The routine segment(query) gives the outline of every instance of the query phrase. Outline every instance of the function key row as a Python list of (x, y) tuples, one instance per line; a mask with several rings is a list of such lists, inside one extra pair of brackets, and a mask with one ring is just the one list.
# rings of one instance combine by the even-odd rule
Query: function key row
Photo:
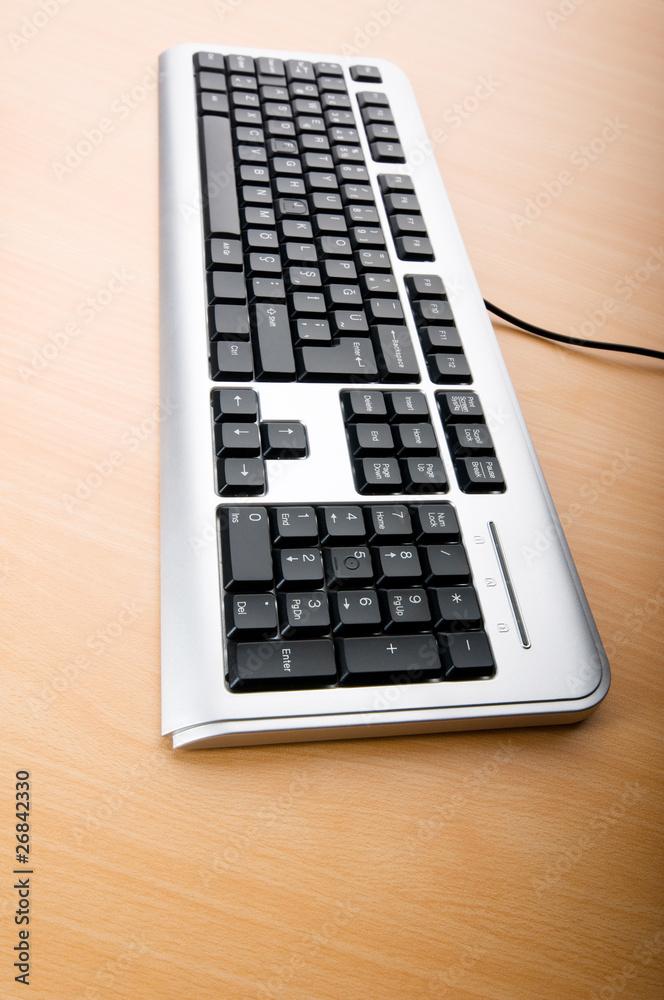
[(423, 260), (433, 261), (435, 258), (415, 191), (412, 179), (408, 174), (385, 174), (378, 177), (398, 256), (403, 260)]
[(441, 277), (435, 274), (413, 274), (406, 276), (406, 283), (415, 322), (426, 359), (431, 380), (437, 384), (472, 384), (472, 376), (455, 323), (453, 312)]

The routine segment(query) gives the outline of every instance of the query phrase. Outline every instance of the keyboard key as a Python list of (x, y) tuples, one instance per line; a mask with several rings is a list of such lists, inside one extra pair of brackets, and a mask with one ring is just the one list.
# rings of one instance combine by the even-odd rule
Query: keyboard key
[(369, 513), (372, 529), (371, 542), (380, 539), (389, 539), (393, 541), (412, 537), (412, 525), (410, 513), (407, 507), (401, 504), (384, 504), (379, 506), (370, 506)]
[(427, 237), (418, 237), (404, 236), (396, 239), (395, 243), (398, 257), (403, 260), (433, 260), (435, 259), (431, 243)]
[(376, 551), (378, 561), (377, 570), (377, 579), (379, 584), (388, 584), (393, 581), (408, 581), (415, 580), (423, 575), (417, 548), (411, 545), (389, 545), (387, 546), (379, 546)]
[(212, 378), (216, 380), (229, 381), (239, 380), (250, 381), (253, 376), (253, 361), (250, 343), (246, 342), (218, 341), (212, 346), (211, 367)]
[(428, 584), (444, 584), (451, 582), (468, 583), (470, 578), (470, 571), (465, 551), (462, 545), (458, 543), (444, 545), (430, 545), (422, 546), (420, 550), (423, 558), (425, 578)]
[(436, 621), (436, 627), (445, 631), (454, 631), (479, 628), (482, 623), (481, 613), (474, 588), (465, 584), (457, 587), (437, 588), (431, 591), (431, 601)]
[(420, 588), (402, 588), (398, 590), (388, 590), (382, 592), (385, 610), (386, 629), (411, 631), (431, 627), (431, 614), (426, 591)]
[(232, 388), (212, 391), (212, 400), (214, 420), (219, 421), (228, 419), (238, 421), (253, 421), (257, 419), (258, 413), (258, 396), (254, 390), (245, 388)]
[(227, 420), (216, 425), (214, 434), (216, 454), (225, 457), (255, 457), (259, 455), (261, 450), (261, 444), (258, 426), (254, 423)]
[(360, 390), (351, 390), (341, 393), (341, 399), (345, 420), (349, 422), (375, 420), (386, 416), (387, 410), (383, 393)]
[(327, 381), (347, 380), (350, 378), (358, 380), (374, 380), (377, 375), (377, 366), (371, 342), (367, 339), (344, 336), (330, 347), (306, 346), (300, 349), (301, 376), (304, 380)]
[(253, 506), (236, 506), (222, 509), (219, 515), (222, 544), (222, 562), (224, 585), (227, 591), (241, 591), (245, 590), (258, 591), (270, 589), (273, 581), (273, 574), (268, 517), (266, 508)]
[(279, 381), (295, 378), (295, 365), (287, 310), (285, 305), (259, 303), (253, 307), (256, 327), (258, 377), (269, 378)]
[(448, 503), (439, 504), (418, 504), (414, 509), (414, 518), (417, 540), (423, 542), (441, 540), (452, 542), (458, 541), (460, 534), (459, 527), (454, 507)]
[(311, 591), (284, 594), (279, 597), (280, 616), (282, 620), (282, 635), (289, 637), (298, 637), (326, 633), (330, 628), (330, 617), (327, 593), (321, 591)]
[(386, 394), (388, 410), (391, 420), (414, 420), (429, 419), (429, 411), (426, 397), (420, 391), (399, 391)]
[(438, 451), (437, 441), (431, 423), (404, 423), (394, 425), (398, 454), (406, 456), (411, 455), (419, 456), (426, 455), (437, 455)]
[(358, 81), (377, 82), (382, 84), (382, 76), (377, 66), (363, 64), (365, 65), (355, 65), (350, 67), (350, 73), (353, 80)]
[(344, 635), (348, 635), (379, 631), (382, 619), (377, 593), (373, 590), (363, 589), (356, 591), (345, 590), (341, 592), (331, 594), (331, 605), (335, 631)]
[(410, 334), (405, 326), (389, 326), (380, 324), (374, 330), (378, 343), (378, 350), (380, 359), (381, 377), (389, 382), (410, 381), (420, 381), (418, 362), (413, 347)]
[(229, 643), (229, 685), (231, 689), (244, 691), (312, 687), (333, 684), (337, 678), (333, 644), (328, 638), (319, 639), (283, 640), (244, 643)]
[(340, 663), (340, 680), (342, 684), (409, 683), (439, 676), (441, 671), (440, 657), (436, 641), (431, 635), (403, 635), (391, 637), (375, 636), (339, 639), (338, 644)]
[(365, 494), (394, 494), (402, 491), (402, 479), (398, 461), (394, 458), (387, 457), (379, 459), (365, 458), (355, 464), (354, 470), (358, 492)]
[(325, 550), (325, 557), (328, 576), (328, 585), (336, 587), (355, 586), (373, 582), (374, 574), (370, 552), (366, 546), (352, 546), (350, 547), (330, 547)]
[(436, 392), (436, 398), (443, 422), (448, 423), (464, 422), (470, 420), (477, 422), (483, 421), (483, 412), (479, 398), (475, 392), (455, 391), (457, 392)]
[(225, 604), (226, 612), (226, 632), (229, 638), (244, 639), (260, 636), (267, 639), (275, 636), (278, 624), (276, 604), (273, 594), (259, 594), (246, 593), (242, 594), (227, 595)]
[(292, 545), (293, 541), (303, 544), (310, 544), (318, 541), (318, 529), (315, 510), (309, 506), (282, 506), (272, 510), (273, 535), (275, 544)]
[(378, 178), (382, 193), (399, 192), (414, 193), (414, 185), (412, 179), (409, 175), (397, 174), (381, 174)]
[(304, 425), (298, 422), (275, 422), (271, 421), (261, 424), (261, 432), (263, 444), (263, 453), (265, 458), (274, 459), (294, 459), (306, 457), (307, 453), (307, 439)]
[(445, 677), (449, 680), (462, 680), (482, 678), (490, 678), (495, 672), (495, 665), (485, 632), (472, 632), (463, 634), (440, 635), (439, 639), (440, 649), (444, 664)]
[(457, 478), (461, 489), (467, 493), (481, 493), (504, 492), (506, 487), (502, 470), (498, 461), (495, 457), (478, 458), (465, 458), (457, 460), (456, 465)]
[(467, 360), (462, 353), (456, 353), (451, 355), (435, 353), (427, 356), (427, 362), (431, 379), (436, 383), (463, 384), (471, 383), (473, 380)]
[(394, 454), (395, 445), (391, 430), (388, 424), (365, 423), (359, 423), (349, 428), (348, 433), (352, 454), (359, 457), (364, 456), (377, 456)]
[(452, 453), (457, 456), (493, 455), (493, 442), (488, 429), (485, 424), (454, 424), (449, 427), (448, 439)]
[(344, 541), (353, 542), (364, 540), (366, 535), (362, 509), (358, 506), (351, 506), (335, 505), (321, 507), (319, 512), (321, 535), (324, 542), (329, 543), (336, 543)]
[(217, 461), (217, 469), (218, 492), (222, 495), (237, 496), (252, 496), (264, 494), (266, 485), (264, 464), (261, 458), (229, 458)]
[(443, 462), (439, 457), (423, 458), (408, 458), (403, 465), (407, 492), (423, 494), (435, 492), (440, 493), (447, 492), (448, 484)]
[(304, 585), (313, 588), (318, 588), (323, 584), (324, 576), (321, 551), (317, 548), (284, 548), (276, 552), (276, 562), (279, 572), (277, 584), (280, 588), (291, 590), (299, 588)]

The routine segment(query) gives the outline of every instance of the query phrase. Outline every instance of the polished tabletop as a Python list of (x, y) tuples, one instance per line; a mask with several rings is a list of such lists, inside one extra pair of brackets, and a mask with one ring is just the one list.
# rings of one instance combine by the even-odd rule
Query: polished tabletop
[[(173, 751), (159, 730), (159, 428), (168, 413), (160, 404), (158, 363), (157, 56), (184, 41), (391, 59), (409, 75), (481, 289), (487, 299), (531, 322), (564, 333), (661, 349), (664, 258), (662, 71), (664, 4), (657, 2), (434, 0), (179, 0), (7, 0), (2, 6), (2, 256), (0, 546), (3, 891), (0, 895), (1, 996), (24, 996), (17, 960), (28, 941), (31, 995), (42, 1000), (287, 998), (291, 1000), (547, 1000), (624, 997), (657, 1000), (664, 994), (664, 904), (662, 866), (664, 364), (656, 360), (561, 347), (495, 322), (497, 336), (609, 657), (613, 687), (589, 720), (570, 726), (198, 751)], [(29, 784), (31, 867), (16, 863), (15, 797)]]

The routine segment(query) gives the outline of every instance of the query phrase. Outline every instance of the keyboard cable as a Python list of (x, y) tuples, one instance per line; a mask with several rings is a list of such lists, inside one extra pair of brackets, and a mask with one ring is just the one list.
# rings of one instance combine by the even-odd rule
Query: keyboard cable
[(519, 319), (484, 299), (484, 304), (488, 311), (515, 326), (535, 335), (571, 345), (606, 350), (636, 354), (664, 360), (664, 352), (636, 346), (590, 340), (565, 335), (545, 330), (539, 327)]

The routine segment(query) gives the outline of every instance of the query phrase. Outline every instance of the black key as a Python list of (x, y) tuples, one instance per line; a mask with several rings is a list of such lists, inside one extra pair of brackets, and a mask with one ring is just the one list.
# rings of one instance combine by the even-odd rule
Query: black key
[(365, 247), (374, 248), (380, 248), (385, 246), (385, 238), (381, 227), (360, 227), (356, 226), (351, 229), (351, 239), (354, 249), (361, 249)]
[(260, 454), (261, 444), (258, 425), (245, 421), (239, 422), (226, 420), (221, 423), (216, 424), (214, 428), (214, 434), (216, 454), (225, 458), (234, 457), (255, 457)]
[(252, 298), (255, 300), (284, 301), (286, 296), (283, 279), (274, 279), (265, 278), (254, 278), (251, 283)]
[(452, 312), (450, 304), (447, 300), (424, 299), (415, 302), (413, 305), (413, 311), (417, 321), (422, 320), (426, 324), (454, 324), (454, 316)]
[(230, 124), (227, 118), (216, 115), (203, 115), (201, 119), (202, 137), (202, 169), (204, 178), (206, 235), (225, 236), (240, 236), (240, 222), (236, 189), (233, 182), (234, 166), (232, 139)]
[(451, 582), (468, 583), (470, 579), (470, 571), (464, 547), (458, 543), (444, 545), (427, 545), (420, 548), (423, 558), (425, 575), (428, 584), (444, 584)]
[(229, 81), (231, 89), (254, 91), (258, 89), (256, 78), (254, 76), (237, 74), (232, 74)]
[(390, 225), (392, 233), (396, 237), (403, 235), (420, 234), (426, 234), (427, 230), (423, 218), (421, 214), (415, 213), (411, 215), (399, 214), (390, 216)]
[(429, 420), (428, 404), (423, 393), (416, 391), (400, 391), (385, 394), (391, 420)]
[[(368, 224), (379, 225), (380, 219), (376, 208), (372, 205), (358, 204), (348, 206), (346, 212), (349, 223), (354, 225), (359, 224)], [(396, 285), (394, 291), (396, 292)]]
[(238, 90), (232, 92), (231, 99), (234, 107), (244, 109), (258, 109), (260, 106), (259, 94), (245, 91), (236, 91)]
[(319, 513), (322, 541), (326, 543), (347, 541), (350, 543), (364, 540), (366, 536), (365, 526), (361, 507), (351, 506), (333, 505), (320, 508)]
[[(341, 110), (350, 112), (351, 104), (350, 99), (347, 93), (335, 93), (327, 92), (322, 94), (321, 101), (323, 112)], [(347, 122), (350, 123), (350, 118)]]
[(334, 102), (335, 106), (329, 107), (333, 103), (330, 96), (326, 102), (329, 108), (324, 113), (324, 120), (328, 128), (337, 126), (353, 128), (357, 125), (353, 113), (338, 105), (343, 102), (343, 98), (339, 97)]
[(292, 137), (296, 136), (295, 125), (291, 120), (287, 119), (270, 119), (265, 124), (266, 133), (277, 138)]
[(340, 182), (369, 182), (369, 175), (365, 166), (358, 164), (345, 162), (338, 164), (337, 171)]
[(229, 591), (258, 591), (272, 588), (273, 574), (268, 517), (266, 508), (257, 506), (238, 506), (220, 509), (219, 520), (221, 534), (222, 566), (225, 589)]
[(403, 260), (434, 260), (435, 258), (431, 243), (427, 237), (420, 237), (404, 236), (396, 239), (396, 248), (398, 257)]
[(198, 106), (201, 114), (212, 114), (221, 115), (227, 117), (229, 112), (228, 96), (223, 93), (204, 92), (198, 95)]
[(317, 263), (317, 256), (315, 244), (305, 244), (301, 243), (287, 242), (283, 248), (283, 256), (285, 264), (313, 263)]
[(322, 108), (320, 102), (316, 100), (310, 100), (302, 98), (294, 100), (293, 109), (297, 115), (311, 115), (318, 116), (322, 115)]
[(223, 72), (225, 68), (224, 57), (222, 54), (206, 51), (195, 53), (194, 60), (196, 68), (200, 70), (215, 70)]
[(446, 474), (442, 461), (438, 456), (428, 458), (408, 458), (404, 464), (404, 477), (407, 483), (406, 492), (424, 494), (433, 492), (438, 493), (447, 492), (448, 487)]
[(315, 99), (319, 97), (318, 87), (312, 83), (292, 81), (294, 82), (289, 83), (288, 87), (291, 98), (300, 98)]
[(388, 424), (368, 423), (360, 423), (347, 429), (352, 454), (358, 457), (366, 456), (368, 457), (394, 454), (395, 448), (392, 432)]
[(401, 162), (405, 163), (405, 156), (403, 148), (399, 142), (378, 141), (370, 143), (370, 147), (373, 159), (379, 162)]
[(210, 339), (248, 340), (249, 334), (249, 317), (247, 305), (227, 304), (229, 305), (213, 305), (210, 312)]
[(381, 174), (379, 180), (381, 190), (384, 194), (392, 192), (399, 192), (414, 193), (414, 187), (412, 179), (409, 175), (397, 174)]
[(374, 380), (377, 375), (376, 361), (370, 341), (365, 338), (343, 337), (338, 342), (329, 347), (306, 346), (300, 349), (301, 365), (301, 376), (304, 380), (325, 381), (338, 381), (340, 376), (347, 380)]
[(362, 65), (354, 65), (350, 67), (350, 73), (353, 80), (358, 81), (377, 82), (382, 84), (382, 79), (380, 71), (377, 66), (364, 64)]
[(212, 391), (212, 401), (214, 420), (219, 421), (228, 419), (238, 421), (254, 421), (258, 415), (258, 396), (254, 390), (245, 388), (235, 388)]
[(236, 125), (243, 125), (260, 127), (263, 121), (262, 116), (259, 110), (248, 108), (237, 107), (233, 109), (233, 120)]
[(313, 221), (317, 236), (323, 236), (332, 233), (346, 233), (348, 229), (344, 215), (335, 215), (327, 213), (321, 213), (313, 216)]
[(302, 319), (297, 319), (297, 325), (296, 338), (298, 342), (316, 342), (320, 344), (331, 342), (332, 337), (328, 320)]
[[(420, 206), (417, 197), (413, 194), (399, 193), (397, 194), (389, 194), (384, 197), (385, 206), (388, 214), (404, 212), (420, 213)], [(418, 294), (413, 295), (411, 288), (411, 284), (408, 284), (409, 279), (415, 278), (417, 281), (420, 276), (408, 276), (406, 280), (411, 296), (415, 298), (420, 297)], [(444, 289), (440, 294), (444, 294)], [(432, 277), (437, 278), (437, 276)]]
[(373, 582), (374, 575), (369, 548), (363, 546), (352, 546), (348, 547), (331, 547), (325, 549), (325, 560), (328, 577), (328, 584), (337, 587), (356, 586)]
[(227, 65), (227, 69), (229, 73), (255, 73), (254, 61), (251, 57), (244, 55), (230, 55), (226, 57)]
[(319, 269), (312, 267), (291, 267), (286, 271), (289, 289), (312, 288), (320, 288), (322, 283)]
[[(394, 274), (367, 273), (362, 276), (360, 283), (364, 291), (367, 296), (398, 296), (398, 288)], [(353, 206), (364, 210), (365, 206)], [(353, 210), (352, 206), (349, 211)]]
[(258, 226), (273, 227), (275, 224), (275, 216), (272, 208), (264, 207), (255, 207), (249, 207), (244, 209), (244, 218), (246, 226)]
[(380, 593), (384, 603), (386, 626), (387, 630), (404, 630), (411, 631), (431, 626), (431, 614), (426, 592), (420, 588), (402, 588), (398, 590), (388, 590)]
[(352, 306), (362, 306), (363, 300), (359, 286), (355, 285), (345, 285), (334, 283), (326, 286), (326, 299), (331, 307), (334, 307), (346, 304)]
[(279, 600), (280, 615), (282, 622), (282, 635), (292, 637), (298, 637), (325, 633), (330, 630), (330, 618), (327, 594), (322, 591), (310, 591), (284, 594), (280, 595)]
[(304, 425), (298, 422), (275, 422), (271, 421), (262, 423), (261, 430), (263, 445), (264, 457), (272, 459), (294, 459), (306, 457), (307, 453), (307, 439)]
[(312, 192), (317, 191), (336, 191), (338, 188), (338, 183), (336, 177), (333, 173), (328, 173), (316, 172), (307, 174), (306, 179), (308, 189)]
[(479, 397), (473, 392), (449, 391), (451, 392), (436, 392), (436, 398), (443, 422), (465, 422), (469, 421), (478, 422), (483, 421), (483, 412)]
[(211, 373), (213, 380), (230, 381), (240, 380), (249, 381), (253, 376), (253, 362), (251, 346), (248, 342), (218, 341), (213, 345), (211, 357)]
[(303, 292), (295, 292), (291, 297), (291, 314), (294, 316), (325, 314), (326, 310), (325, 298), (323, 294), (319, 292)]
[(408, 683), (439, 676), (441, 671), (440, 657), (435, 639), (430, 635), (404, 635), (391, 637), (376, 636), (342, 639), (337, 642), (340, 660), (340, 681), (345, 684)]
[(298, 137), (299, 147), (302, 152), (328, 152), (330, 148), (330, 144), (326, 135), (315, 133), (303, 133)]
[(329, 135), (330, 141), (334, 144), (359, 145), (359, 132), (354, 128), (337, 126), (329, 129)]
[(284, 87), (271, 85), (261, 86), (260, 94), (263, 101), (270, 102), (285, 102), (289, 100), (289, 91)]
[(427, 362), (431, 379), (436, 383), (467, 384), (473, 381), (469, 366), (463, 353), (449, 354), (435, 353), (427, 356)]
[(333, 161), (331, 155), (328, 153), (308, 152), (304, 154), (304, 160), (306, 169), (330, 171), (333, 167)]
[(314, 69), (317, 76), (332, 76), (343, 77), (343, 70), (340, 64), (327, 62), (320, 62), (315, 64), (314, 65)]
[(375, 551), (378, 559), (377, 574), (379, 584), (388, 584), (393, 581), (404, 580), (404, 581), (415, 580), (421, 577), (422, 571), (417, 548), (412, 545), (387, 545), (378, 547)]
[[(377, 298), (375, 299), (369, 299), (366, 304), (366, 310), (370, 322), (383, 323), (395, 323), (403, 320), (404, 316), (401, 304), (398, 298)], [(410, 344), (410, 339), (408, 336), (408, 341)], [(401, 328), (406, 332), (405, 328)]]
[(504, 477), (498, 461), (495, 457), (485, 457), (483, 458), (465, 458), (457, 460), (456, 465), (457, 478), (461, 489), (466, 493), (481, 493), (504, 492), (506, 487)]
[(249, 269), (251, 274), (255, 276), (268, 275), (281, 276), (281, 261), (279, 256), (275, 254), (267, 254), (251, 253), (249, 256)]
[(401, 504), (386, 504), (369, 508), (370, 515), (373, 532), (370, 540), (389, 539), (394, 540), (410, 538), (412, 534), (412, 523), (408, 508)]
[(257, 249), (278, 250), (279, 246), (279, 241), (278, 236), (275, 230), (266, 229), (266, 230), (249, 229), (245, 231), (245, 242), (250, 249)]
[(245, 203), (258, 204), (271, 204), (273, 199), (271, 189), (266, 186), (254, 186), (246, 185), (241, 188), (242, 199)]
[(294, 81), (298, 81), (315, 82), (316, 78), (313, 65), (311, 62), (299, 60), (289, 60), (285, 62), (286, 76), (289, 82)]
[(412, 509), (415, 516), (416, 534), (419, 542), (432, 542), (440, 540), (447, 542), (457, 542), (460, 536), (459, 527), (454, 508), (450, 503), (442, 503), (438, 504), (418, 504)]
[(275, 156), (296, 156), (299, 152), (297, 144), (294, 140), (290, 139), (276, 138), (271, 138), (268, 142), (268, 148), (271, 154)]
[(221, 73), (215, 72), (200, 72), (197, 78), (197, 84), (199, 89), (203, 91), (209, 91), (225, 93), (227, 89), (225, 76)]
[(236, 496), (256, 496), (265, 493), (265, 470), (263, 461), (259, 458), (231, 458), (218, 461), (217, 466), (218, 492), (223, 495)]
[(226, 596), (225, 604), (226, 614), (226, 632), (229, 638), (241, 639), (262, 636), (266, 639), (275, 636), (278, 623), (275, 599), (272, 594), (257, 594), (245, 593)]
[(367, 185), (345, 184), (341, 190), (344, 204), (349, 205), (359, 203), (363, 203), (374, 204), (374, 199), (371, 187)]
[(380, 628), (382, 618), (377, 593), (372, 590), (345, 591), (331, 594), (332, 612), (336, 632), (347, 635), (360, 633), (375, 632)]
[(402, 492), (403, 484), (398, 462), (395, 458), (387, 457), (373, 459), (365, 458), (355, 464), (354, 469), (358, 492), (365, 494), (393, 494)]
[(295, 542), (302, 544), (315, 544), (318, 539), (318, 530), (316, 516), (313, 506), (285, 506), (272, 509), (272, 520), (275, 544), (282, 545), (291, 545)]
[(448, 440), (452, 451), (455, 456), (493, 455), (493, 442), (487, 426), (483, 424), (454, 424), (449, 427)]
[(428, 326), (419, 329), (419, 334), (423, 349), (426, 354), (439, 352), (458, 353), (463, 353), (463, 349), (460, 337), (456, 327), (452, 326)]
[(439, 635), (440, 649), (444, 664), (445, 677), (449, 680), (460, 680), (484, 678), (491, 678), (495, 673), (495, 666), (488, 641), (484, 632), (473, 632), (465, 634)]
[(322, 266), (322, 270), (326, 280), (344, 280), (351, 281), (357, 279), (357, 274), (354, 263), (349, 260), (331, 259), (323, 262)]
[(363, 108), (367, 106), (372, 106), (389, 107), (389, 102), (386, 94), (378, 92), (358, 92), (357, 98), (360, 108)]
[(329, 76), (319, 76), (317, 81), (320, 93), (331, 92), (343, 94), (347, 94), (345, 81), (337, 77)]
[[(420, 299), (427, 298), (440, 299), (446, 297), (446, 292), (442, 280), (439, 275), (431, 274), (406, 275), (405, 281), (411, 299)], [(393, 199), (397, 200), (415, 198), (411, 195), (389, 195), (386, 201)], [(415, 208), (409, 205), (409, 210), (415, 210)]]
[(324, 580), (323, 566), (321, 553), (318, 548), (299, 548), (284, 548), (276, 552), (276, 562), (280, 575), (278, 582), (279, 587), (287, 590), (298, 589), (302, 586), (313, 588), (320, 588)]
[(348, 422), (376, 420), (386, 416), (387, 412), (383, 393), (366, 390), (349, 390), (341, 393), (341, 401), (345, 420)]
[(238, 145), (236, 152), (237, 159), (241, 162), (250, 163), (267, 163), (267, 155), (264, 147), (260, 145), (256, 146), (242, 145)]
[(382, 271), (391, 271), (391, 267), (389, 257), (386, 251), (362, 249), (357, 254), (357, 263), (363, 270)]
[(334, 160), (335, 164), (344, 163), (364, 163), (365, 161), (363, 152), (360, 146), (335, 145), (332, 151), (332, 156)]
[(277, 217), (281, 218), (291, 216), (297, 217), (309, 215), (309, 209), (306, 200), (300, 199), (280, 198), (276, 204), (276, 211)]
[(352, 249), (350, 241), (347, 237), (335, 236), (325, 236), (320, 238), (320, 251), (323, 256), (352, 257)]
[(290, 380), (295, 377), (295, 367), (288, 315), (286, 305), (260, 304), (253, 306), (256, 326), (257, 360), (258, 376), (278, 381)]
[(399, 142), (399, 136), (396, 127), (390, 124), (373, 124), (366, 127), (367, 136), (370, 142), (385, 140), (391, 142)]
[(247, 643), (229, 643), (229, 685), (232, 690), (255, 691), (275, 689), (295, 689), (335, 684), (337, 677), (333, 644), (330, 639), (316, 639), (284, 640)]
[(292, 109), (289, 103), (285, 103), (267, 102), (263, 108), (263, 112), (267, 119), (292, 119), (293, 115)]
[(258, 166), (245, 164), (240, 167), (240, 179), (250, 183), (263, 184), (267, 184), (269, 180), (269, 171), (267, 166)]
[(307, 132), (316, 132), (321, 133), (325, 132), (325, 123), (323, 117), (313, 116), (300, 116), (296, 118), (296, 128), (298, 133)]
[(482, 623), (481, 613), (474, 588), (465, 584), (458, 587), (438, 588), (431, 591), (432, 605), (436, 619), (436, 628), (445, 631), (457, 631), (480, 628)]
[(359, 334), (368, 332), (368, 326), (365, 314), (362, 310), (357, 309), (353, 311), (349, 310), (338, 310), (330, 314), (331, 321), (334, 329), (337, 333), (355, 336)]
[(285, 68), (282, 60), (271, 57), (261, 57), (257, 59), (257, 67), (260, 74), (267, 76), (281, 76), (285, 75)]
[(246, 301), (247, 294), (244, 276), (243, 272), (215, 270), (210, 273), (209, 278), (210, 302), (219, 302), (242, 303)]
[(310, 222), (297, 219), (284, 219), (280, 226), (282, 238), (289, 240), (296, 239), (313, 239), (313, 230)]
[(394, 118), (390, 109), (386, 107), (380, 107), (368, 105), (362, 109), (362, 117), (365, 124), (368, 125), (375, 122), (389, 124), (394, 124)]
[(399, 448), (398, 453), (405, 456), (412, 455), (418, 456), (427, 455), (438, 455), (437, 441), (431, 423), (402, 423), (395, 426), (397, 444)]
[[(381, 378), (389, 382), (410, 381), (419, 381), (419, 368), (409, 332), (405, 326), (394, 326), (380, 325), (375, 328), (375, 334), (378, 338)], [(384, 300), (388, 302), (393, 300)]]

